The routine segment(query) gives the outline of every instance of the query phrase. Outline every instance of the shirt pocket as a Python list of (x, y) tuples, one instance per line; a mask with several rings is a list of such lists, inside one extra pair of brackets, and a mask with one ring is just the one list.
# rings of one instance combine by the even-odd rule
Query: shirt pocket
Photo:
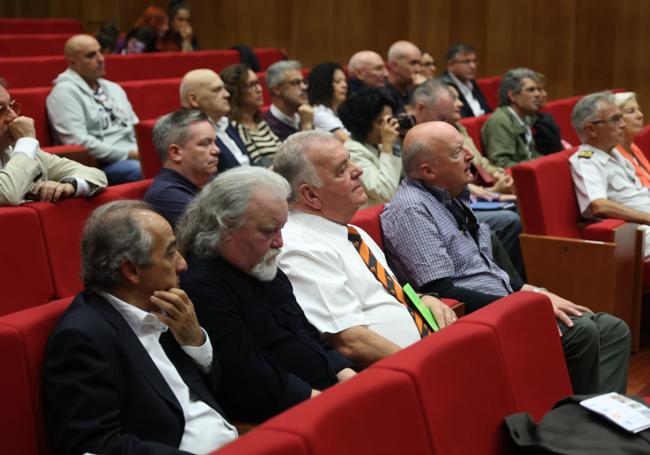
[(630, 186), (631, 182), (620, 176), (616, 175), (610, 179), (609, 186), (614, 190), (618, 192), (622, 191), (626, 187)]

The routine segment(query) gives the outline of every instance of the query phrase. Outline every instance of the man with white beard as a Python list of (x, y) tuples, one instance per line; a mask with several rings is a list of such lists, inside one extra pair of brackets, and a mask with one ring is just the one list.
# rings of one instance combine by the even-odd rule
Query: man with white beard
[(223, 372), (219, 386), (213, 391), (229, 417), (237, 420), (254, 421), (264, 420), (294, 405), (318, 394), (321, 390), (355, 375), (352, 362), (321, 339), (319, 333), (307, 320), (296, 300), (289, 280), (277, 266), (277, 258), (283, 243), (281, 230), (287, 219), (290, 187), (284, 178), (266, 169), (254, 167), (240, 167), (219, 174), (190, 204), (177, 227), (180, 248), (186, 255), (189, 270), (181, 275), (181, 286), (194, 302), (197, 317), (213, 342), (215, 357), (220, 363)]

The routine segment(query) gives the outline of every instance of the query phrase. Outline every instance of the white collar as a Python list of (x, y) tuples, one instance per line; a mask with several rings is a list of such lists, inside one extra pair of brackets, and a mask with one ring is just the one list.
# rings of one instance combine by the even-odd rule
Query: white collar
[(299, 127), (300, 119), (298, 114), (296, 112), (292, 117), (287, 115), (283, 112), (273, 103), (270, 108), (271, 114), (283, 123), (296, 129), (300, 128)]
[(163, 332), (167, 331), (168, 327), (150, 312), (146, 312), (135, 306), (127, 303), (111, 294), (107, 292), (99, 292), (99, 294), (107, 300), (123, 317), (134, 332), (138, 336), (151, 332), (158, 332), (158, 335)]

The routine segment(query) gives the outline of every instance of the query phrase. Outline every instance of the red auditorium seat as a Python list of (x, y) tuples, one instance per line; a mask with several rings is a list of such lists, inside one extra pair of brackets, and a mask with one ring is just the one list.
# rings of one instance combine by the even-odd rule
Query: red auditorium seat
[(49, 267), (44, 238), (41, 229), (39, 219), (35, 211), (25, 207), (2, 207), (0, 211), (0, 225), (2, 226), (3, 240), (0, 244), (0, 272), (3, 282), (3, 294), (0, 306), (0, 315), (6, 314), (45, 303), (54, 297), (54, 289)]
[(481, 129), (491, 114), (487, 114), (482, 116), (476, 117), (472, 117), (464, 118), (460, 120), (460, 124), (464, 126), (467, 130), (468, 134), (472, 139), (475, 145), (481, 154), (485, 155), (481, 139)]
[(634, 138), (634, 142), (640, 149), (646, 157), (650, 159), (650, 125), (644, 127), (644, 129)]
[(71, 34), (67, 33), (45, 34), (6, 34), (0, 33), (0, 55), (4, 57), (17, 57), (40, 56), (54, 55), (58, 56), (62, 55), (65, 42), (70, 38)]
[(498, 91), (501, 80), (501, 76), (495, 76), (475, 80), (478, 86), (485, 97), (488, 105), (493, 112), (499, 105), (499, 100)]
[(129, 81), (119, 84), (124, 88), (137, 116), (141, 120), (156, 119), (163, 115), (181, 108), (179, 91), (181, 78), (169, 78), (167, 79), (151, 79), (135, 81)]
[(384, 249), (383, 236), (379, 217), (384, 208), (384, 204), (379, 204), (368, 208), (357, 211), (350, 223), (351, 224), (358, 226), (365, 230), (375, 242), (382, 250)]
[(0, 427), (0, 437), (3, 453), (27, 455), (49, 454), (45, 435), (41, 393), (41, 370), (46, 342), (60, 316), (69, 305), (73, 298), (66, 298), (5, 316), (0, 318), (0, 350), (6, 370), (0, 377), (0, 399), (4, 413)]
[(66, 69), (66, 64), (62, 55), (57, 56), (31, 57), (0, 57), (0, 75), (7, 81), (10, 92), (15, 88), (38, 87), (50, 86), (57, 75)]
[(41, 19), (23, 18), (0, 18), (0, 34), (11, 34), (60, 33), (71, 34), (83, 33), (83, 25), (79, 20), (71, 19), (61, 19), (45, 18)]
[(631, 326), (633, 349), (638, 351), (642, 287), (648, 289), (648, 284), (641, 281), (650, 275), (650, 263), (646, 263), (642, 272), (641, 236), (635, 224), (611, 219), (587, 225), (582, 228), (582, 221), (575, 195), (568, 159), (575, 149), (556, 153), (513, 167), (512, 171), (517, 191), (524, 233), (519, 237), (529, 282), (545, 287), (578, 304), (589, 307), (595, 311), (604, 311), (614, 314)]
[(135, 125), (135, 128), (143, 176), (146, 178), (152, 178), (158, 175), (162, 165), (161, 164), (159, 156), (155, 149), (152, 139), (152, 130), (157, 120), (145, 120)]
[(254, 48), (253, 51), (257, 57), (261, 72), (262, 71), (266, 71), (270, 65), (278, 61), (287, 59), (287, 55), (285, 49), (271, 48)]
[(116, 185), (112, 186), (111, 190), (119, 194), (121, 198), (126, 199), (134, 199), (138, 200), (143, 199), (146, 191), (152, 183), (152, 179), (143, 180)]
[(538, 420), (546, 414), (558, 400), (573, 393), (554, 314), (549, 299), (540, 293), (520, 292), (493, 303), (486, 308), (459, 319), (458, 324), (473, 324), (490, 327), (496, 339), (505, 362), (505, 373), (508, 378), (517, 412), (529, 412), (534, 419)]
[[(382, 369), (369, 369), (356, 377), (323, 392), (320, 396), (296, 406), (266, 422), (251, 433), (264, 429), (281, 431), (299, 436), (314, 455), (335, 454), (339, 455), (411, 453), (421, 455), (432, 454), (427, 428), (418, 396), (417, 388), (406, 374)], [(435, 387), (431, 383), (428, 387), (435, 396)], [(453, 420), (445, 417), (446, 422)]]
[[(467, 324), (455, 324), (371, 366), (369, 370), (384, 369), (405, 373), (414, 384), (418, 399), (424, 410), (424, 422), (434, 453), (448, 455), (482, 454), (487, 455), (504, 454), (507, 440), (502, 418), (515, 412), (516, 408), (508, 383), (504, 361), (496, 338), (491, 328)], [(383, 405), (383, 399), (378, 397), (379, 405)], [(400, 414), (392, 413), (398, 417), (394, 420), (399, 421)]]
[(550, 101), (544, 107), (543, 112), (547, 112), (551, 114), (560, 128), (562, 139), (568, 142), (574, 146), (579, 145), (580, 141), (574, 128), (571, 123), (571, 115), (573, 108), (577, 102), (583, 96), (576, 96), (572, 97)]
[(45, 242), (54, 288), (54, 296), (58, 298), (67, 297), (75, 294), (83, 288), (79, 275), (80, 267), (80, 247), (81, 233), (86, 219), (93, 210), (102, 204), (121, 198), (121, 195), (110, 187), (101, 193), (89, 199), (83, 198), (75, 198), (53, 203), (36, 202), (29, 205), (38, 215)]
[(304, 441), (297, 435), (279, 431), (260, 429), (258, 428), (252, 433), (245, 434), (232, 443), (214, 452), (210, 455), (309, 455), (312, 453), (307, 447)]

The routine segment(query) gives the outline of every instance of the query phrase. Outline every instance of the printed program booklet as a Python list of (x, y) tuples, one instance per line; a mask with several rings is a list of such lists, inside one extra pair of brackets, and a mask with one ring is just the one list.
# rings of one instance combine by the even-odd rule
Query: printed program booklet
[(613, 392), (581, 401), (580, 404), (586, 408), (603, 416), (630, 432), (637, 433), (646, 429), (650, 428), (650, 408), (643, 404), (618, 393)]

